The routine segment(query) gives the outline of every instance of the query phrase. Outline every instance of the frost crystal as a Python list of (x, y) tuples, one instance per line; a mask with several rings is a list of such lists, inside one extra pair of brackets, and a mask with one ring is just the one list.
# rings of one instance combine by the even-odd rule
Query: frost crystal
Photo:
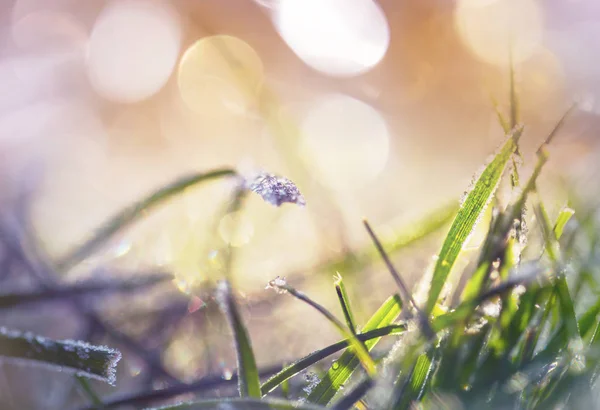
[(121, 353), (117, 350), (102, 346), (91, 345), (85, 342), (72, 340), (53, 340), (27, 332), (23, 333), (18, 331), (0, 327), (0, 343), (8, 349), (3, 353), (3, 359), (20, 365), (35, 365), (59, 371), (72, 371), (79, 375), (104, 381), (114, 386), (116, 379), (116, 366), (121, 358)]
[(229, 312), (229, 308), (231, 295), (231, 288), (229, 282), (225, 280), (222, 280), (217, 283), (215, 293), (215, 297), (218, 304), (221, 310), (226, 313)]
[(268, 282), (267, 287), (266, 285), (265, 289), (274, 289), (277, 293), (282, 294), (284, 294), (288, 291), (284, 288), (288, 285), (284, 277), (277, 276), (276, 278)]
[(304, 392), (309, 395), (315, 388), (320, 382), (320, 379), (315, 372), (308, 372), (304, 375), (304, 379), (306, 383), (306, 385), (303, 389)]
[(258, 194), (267, 202), (273, 205), (278, 206), (286, 202), (293, 203), (304, 207), (306, 203), (304, 198), (294, 183), (285, 177), (279, 177), (269, 173), (261, 172), (253, 178), (247, 181), (247, 188)]

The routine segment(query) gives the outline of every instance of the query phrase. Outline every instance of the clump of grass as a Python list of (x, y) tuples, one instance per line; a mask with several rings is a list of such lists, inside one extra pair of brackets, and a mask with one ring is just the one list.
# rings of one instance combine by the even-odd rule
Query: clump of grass
[[(383, 243), (366, 221), (365, 228), (398, 287), (362, 326), (357, 323), (345, 282), (338, 273), (332, 291), (338, 298), (343, 320), (280, 277), (268, 284), (284, 297), (290, 295), (320, 312), (341, 334), (343, 339), (271, 372), (267, 381), (257, 362), (227, 272), (217, 286), (217, 300), (231, 329), (239, 368), (232, 381), (238, 383), (238, 396), (173, 404), (162, 409), (286, 409), (361, 408), (384, 409), (438, 408), (441, 396), (461, 408), (515, 408), (520, 409), (591, 408), (595, 396), (594, 387), (600, 368), (600, 288), (598, 284), (597, 254), (600, 237), (596, 219), (584, 215), (579, 219), (572, 208), (563, 208), (554, 219), (549, 216), (537, 188), (539, 176), (550, 157), (548, 147), (559, 132), (572, 108), (562, 117), (537, 150), (532, 174), (522, 179), (519, 141), (526, 129), (518, 123), (518, 102), (511, 68), (510, 105), (509, 120), (495, 108), (507, 138), (492, 160), (486, 165), (459, 208), (440, 249), (424, 306), (419, 306), (387, 254), (412, 241), (415, 235)], [(52, 341), (32, 345), (27, 337), (0, 331), (0, 338), (15, 348), (0, 353), (15, 359), (29, 359), (72, 368), (81, 376), (100, 377), (112, 382), (118, 354), (109, 349)], [(110, 219), (90, 239), (59, 262), (56, 269), (65, 271), (94, 252), (119, 230), (132, 223), (145, 212), (192, 185), (222, 177), (240, 177), (235, 170), (223, 169), (186, 177), (160, 189)], [(453, 304), (440, 296), (471, 232), (496, 195), (497, 187), (509, 173), (514, 196), (509, 205), (496, 207), (484, 241), (468, 278)], [(305, 200), (291, 180), (261, 173), (257, 179), (239, 184), (234, 194), (233, 208), (240, 208), (245, 193), (251, 190), (276, 207), (286, 202), (304, 206)], [(148, 405), (184, 393), (204, 391), (224, 381), (218, 379), (195, 384), (176, 384), (161, 391), (143, 392), (129, 397), (106, 400), (96, 394), (85, 380), (79, 379), (94, 408)], [(318, 378), (305, 394), (290, 400), (287, 381), (337, 352), (345, 350)], [(65, 294), (70, 296), (97, 291), (94, 286), (62, 289), (47, 284), (43, 291), (27, 296), (0, 296), (0, 308)], [(374, 259), (371, 246), (350, 260), (345, 259), (324, 264), (325, 270), (336, 267), (342, 272), (355, 261), (359, 270)], [(435, 222), (429, 221), (416, 233), (418, 238), (438, 228), (447, 218), (447, 208)], [(527, 205), (534, 211), (537, 230), (523, 231)], [(541, 237), (541, 248), (532, 249), (521, 240), (525, 235)], [(382, 337), (396, 338), (396, 345), (386, 350), (375, 351)], [(76, 361), (83, 356), (68, 354), (80, 346), (94, 359), (93, 363)], [(579, 296), (586, 285), (593, 290), (587, 299)], [(127, 291), (129, 284), (116, 284), (112, 289)], [(398, 322), (404, 308), (407, 322)], [(583, 241), (587, 254), (578, 251)]]

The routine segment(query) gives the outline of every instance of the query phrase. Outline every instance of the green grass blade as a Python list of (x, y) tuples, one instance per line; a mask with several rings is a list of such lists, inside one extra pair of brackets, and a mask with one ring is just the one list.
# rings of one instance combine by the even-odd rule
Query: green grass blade
[(269, 283), (269, 287), (273, 288), (280, 292), (288, 293), (312, 307), (320, 313), (331, 323), (335, 326), (342, 335), (348, 339), (352, 348), (356, 353), (358, 360), (370, 377), (376, 375), (376, 365), (370, 355), (368, 350), (362, 342), (341, 322), (330, 312), (325, 308), (313, 300), (305, 294), (288, 285), (284, 280), (279, 277)]
[(349, 392), (342, 397), (332, 408), (334, 410), (348, 410), (354, 407), (355, 403), (359, 401), (374, 385), (374, 381), (370, 377), (363, 380), (355, 387)]
[(394, 279), (404, 298), (405, 302), (409, 302), (413, 307), (417, 313), (419, 325), (424, 334), (429, 338), (433, 338), (434, 336), (427, 317), (419, 308), (415, 302), (408, 288), (395, 268), (377, 236), (366, 219), (362, 221), (380, 255), (384, 261), (388, 270)]
[[(340, 357), (330, 368), (325, 376), (308, 396), (308, 401), (320, 404), (327, 404), (348, 380), (359, 364), (359, 360), (354, 352), (346, 351)], [(394, 295), (385, 301), (382, 305), (368, 321), (362, 331), (367, 332), (381, 327), (388, 326), (398, 318), (402, 309), (402, 303), (399, 295)], [(379, 342), (380, 338), (376, 338), (365, 342), (365, 347), (370, 351)]]
[(261, 393), (259, 375), (254, 355), (248, 334), (243, 322), (229, 284), (227, 281), (223, 280), (217, 284), (217, 298), (221, 309), (228, 320), (234, 335), (238, 369), (238, 384), (240, 397), (248, 397), (261, 398)]
[(181, 403), (148, 410), (221, 410), (225, 409), (232, 410), (324, 410), (324, 407), (308, 403), (299, 403), (296, 401), (289, 401), (277, 399), (235, 398), (219, 398), (203, 400), (189, 403)]
[[(396, 232), (390, 237), (382, 237), (382, 243), (390, 256), (412, 245), (444, 227), (452, 220), (458, 208), (457, 204), (454, 201), (431, 212), (422, 218), (405, 226), (398, 228)], [(380, 260), (380, 256), (376, 249), (369, 245), (363, 249), (349, 255), (344, 255), (343, 257), (320, 264), (310, 271), (325, 273), (336, 272), (344, 272), (345, 275), (352, 272), (357, 272)]]
[(505, 134), (509, 134), (511, 129), (510, 123), (506, 119), (501, 111), (498, 103), (495, 98), (491, 95), (491, 100), (497, 119)]
[(116, 366), (121, 357), (121, 352), (104, 346), (97, 346), (79, 341), (68, 340), (56, 341), (47, 338), (0, 327), (0, 356), (7, 361), (26, 364), (35, 364), (61, 371), (72, 371), (79, 376), (101, 380), (113, 385), (116, 380)]
[(562, 259), (557, 239), (551, 226), (549, 219), (542, 202), (538, 199), (535, 206), (536, 214), (545, 242), (545, 249), (554, 265), (557, 271), (555, 285), (558, 297), (560, 311), (568, 338), (579, 337), (580, 333), (576, 317), (574, 305), (562, 267)]
[(582, 338), (587, 336), (588, 332), (593, 328), (597, 321), (598, 316), (600, 313), (600, 297), (594, 305), (589, 308), (586, 312), (582, 314), (578, 322), (579, 333)]
[(561, 316), (565, 323), (565, 327), (568, 333), (568, 337), (571, 338), (578, 337), (580, 333), (578, 327), (573, 301), (570, 294), (565, 276), (561, 273), (557, 279), (556, 284), (559, 301), (559, 305), (561, 312)]
[(457, 324), (463, 321), (468, 317), (473, 314), (474, 309), (483, 302), (492, 298), (498, 296), (508, 293), (518, 285), (524, 285), (535, 280), (541, 271), (537, 269), (531, 269), (531, 271), (509, 278), (505, 281), (482, 293), (474, 299), (468, 300), (463, 302), (453, 310), (449, 312), (433, 318), (431, 325), (433, 330), (437, 332)]
[(543, 235), (545, 244), (544, 249), (553, 263), (558, 263), (561, 258), (557, 240), (553, 230), (552, 230), (548, 215), (543, 204), (536, 195), (534, 203), (534, 211), (541, 230)]
[(423, 353), (418, 357), (410, 377), (407, 381), (408, 385), (404, 389), (403, 394), (399, 397), (400, 401), (393, 409), (400, 410), (408, 409), (413, 400), (418, 400), (422, 395), (431, 376), (433, 368), (433, 362), (431, 358), (431, 352)]
[(87, 240), (60, 260), (57, 264), (57, 269), (60, 271), (68, 270), (95, 252), (111, 238), (115, 234), (122, 229), (130, 225), (142, 216), (144, 212), (154, 208), (159, 205), (188, 188), (195, 185), (211, 180), (224, 177), (237, 175), (235, 170), (226, 168), (190, 175), (180, 178), (157, 190), (126, 208), (121, 211), (112, 217), (106, 222)]
[(350, 305), (349, 300), (342, 277), (339, 273), (336, 274), (334, 283), (335, 289), (348, 327), (351, 332), (356, 334), (357, 330), (356, 324), (352, 310)]
[(425, 309), (425, 314), (430, 314), (434, 307), (451, 270), (462, 248), (496, 189), (508, 161), (517, 148), (517, 142), (523, 130), (518, 128), (509, 137), (493, 160), (487, 166), (477, 181), (473, 189), (466, 198), (455, 219), (443, 244), (435, 266), (431, 285)]
[[(324, 348), (316, 351), (294, 362), (287, 366), (281, 371), (265, 381), (261, 387), (262, 394), (265, 395), (272, 391), (288, 379), (298, 374), (302, 371), (315, 364), (321, 360), (331, 355), (348, 347), (349, 345), (349, 340), (343, 340)], [(362, 333), (356, 335), (361, 342), (365, 342), (374, 339), (380, 338), (387, 335), (395, 335), (400, 334), (406, 330), (405, 325), (390, 325)]]
[(555, 224), (553, 228), (553, 232), (556, 238), (559, 239), (561, 238), (564, 231), (564, 228), (568, 222), (573, 216), (575, 212), (572, 208), (563, 208), (560, 212)]

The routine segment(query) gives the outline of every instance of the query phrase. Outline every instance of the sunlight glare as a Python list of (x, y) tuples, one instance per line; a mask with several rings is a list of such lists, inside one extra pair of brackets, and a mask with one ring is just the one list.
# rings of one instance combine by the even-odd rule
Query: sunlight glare
[(358, 187), (373, 180), (383, 169), (388, 158), (389, 134), (387, 126), (381, 115), (372, 107), (363, 102), (348, 96), (340, 94), (325, 95), (312, 106), (308, 114), (302, 123), (303, 143), (302, 149), (305, 157), (330, 186), (335, 189), (353, 187)]
[(534, 0), (487, 0), (478, 2), (474, 0), (459, 0), (455, 12), (455, 22), (460, 36), (465, 45), (481, 60), (496, 65), (509, 65), (509, 47), (512, 47), (513, 58), (514, 62), (519, 63), (529, 58), (536, 50), (542, 40), (542, 31), (543, 25), (541, 9)]
[(310, 67), (322, 73), (336, 77), (349, 77), (358, 75), (368, 71), (377, 65), (383, 58), (388, 48), (390, 40), (389, 25), (381, 8), (373, 0), (287, 0), (279, 3), (275, 10), (274, 23), (282, 38), (300, 59)]
[(98, 94), (107, 99), (118, 102), (130, 103), (144, 100), (159, 91), (167, 82), (175, 66), (179, 52), (182, 33), (181, 23), (174, 9), (167, 4), (158, 1), (132, 0), (119, 0), (111, 3), (103, 10), (94, 25), (89, 43), (87, 56), (88, 74), (91, 84)]
[(200, 113), (218, 114), (224, 112), (243, 114), (253, 103), (262, 83), (263, 77), (263, 64), (257, 53), (249, 44), (238, 38), (225, 35), (217, 35), (200, 39), (189, 47), (185, 52), (180, 63), (178, 73), (178, 85), (181, 98), (192, 111)]

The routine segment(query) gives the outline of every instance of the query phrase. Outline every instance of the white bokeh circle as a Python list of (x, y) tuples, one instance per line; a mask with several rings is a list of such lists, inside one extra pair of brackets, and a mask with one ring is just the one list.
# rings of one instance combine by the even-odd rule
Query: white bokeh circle
[(381, 61), (387, 51), (390, 40), (390, 30), (386, 17), (377, 3), (371, 0), (285, 0), (278, 3), (274, 10), (273, 18), (276, 28), (285, 42), (304, 63), (322, 73), (337, 77), (349, 77), (361, 74), (371, 69)]

